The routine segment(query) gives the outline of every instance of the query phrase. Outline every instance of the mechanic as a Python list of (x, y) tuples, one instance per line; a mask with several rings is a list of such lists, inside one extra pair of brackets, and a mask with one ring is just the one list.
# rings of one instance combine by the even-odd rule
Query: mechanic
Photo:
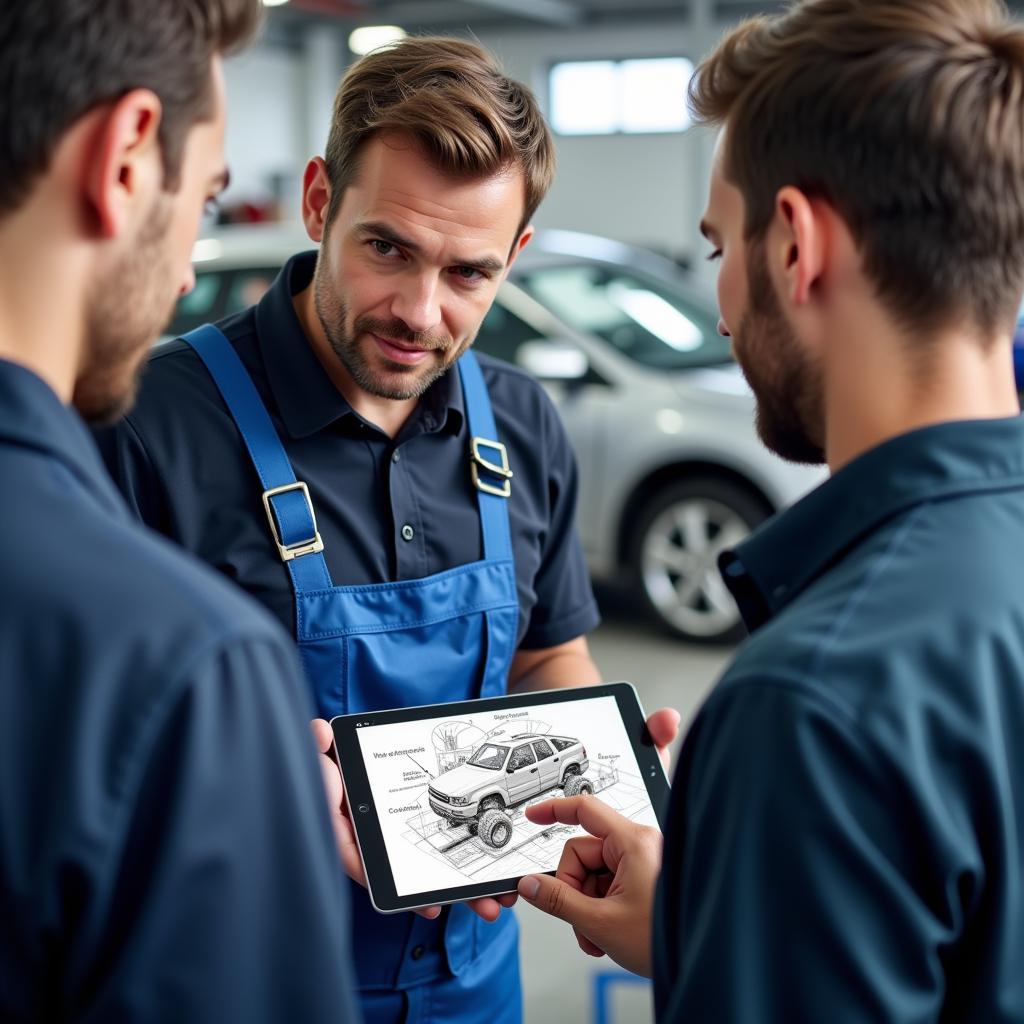
[[(509, 365), (477, 356), (468, 349), (509, 268), (533, 232), (529, 222), (550, 184), (554, 167), (553, 141), (529, 91), (507, 77), (489, 54), (466, 40), (415, 37), (365, 57), (349, 69), (338, 90), (325, 158), (313, 158), (305, 171), (302, 216), (320, 251), (294, 256), (258, 305), (159, 350), (151, 361), (137, 407), (113, 431), (99, 436), (109, 467), (139, 517), (218, 569), (265, 604), (295, 634), (321, 716), (414, 705), (600, 682), (584, 636), (599, 622), (575, 526), (577, 480), (573, 455), (553, 405), (536, 382)], [(419, 915), (379, 916), (360, 885), (353, 886), (355, 961), (367, 1021), (519, 1021), (521, 1014), (516, 920), (493, 899)], [(339, 842), (349, 873), (362, 883), (362, 871), (346, 818), (338, 815)], [(678, 717), (668, 711), (652, 717), (652, 733), (662, 746), (675, 736)]]
[(135, 522), (113, 487), (82, 420), (118, 415), (133, 397), (138, 369), (179, 296), (195, 282), (188, 262), (204, 202), (224, 186), (224, 91), (220, 55), (248, 40), (262, 16), (259, 0), (38, 0), (0, 6), (0, 479), (0, 649), (3, 653), (0, 763), (0, 1018), (4, 1021), (260, 1022), (353, 1020), (345, 886), (308, 723), (310, 703), (292, 643), (270, 615), (222, 579)]
[(593, 835), (567, 843), (559, 878), (528, 877), (519, 892), (574, 924), (582, 948), (654, 975), (657, 1019), (664, 1022), (1004, 1022), (1024, 1020), (1024, 583), (1017, 555), (1024, 547), (1024, 431), (1012, 372), (1011, 339), (1024, 284), (1024, 31), (995, 0), (810, 0), (732, 31), (699, 69), (692, 93), (699, 116), (722, 126), (703, 229), (718, 259), (721, 321), (756, 396), (760, 434), (778, 454), (797, 461), (827, 461), (833, 478), (725, 557), (720, 566), (753, 634), (713, 691), (686, 738), (675, 779), (659, 887), (660, 840), (587, 797), (536, 806), (526, 813), (534, 822), (581, 821)]

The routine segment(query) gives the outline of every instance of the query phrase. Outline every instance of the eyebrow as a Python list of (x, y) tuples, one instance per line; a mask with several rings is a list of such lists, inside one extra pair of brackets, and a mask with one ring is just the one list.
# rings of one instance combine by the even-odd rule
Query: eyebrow
[[(356, 230), (361, 235), (375, 237), (413, 253), (419, 253), (423, 249), (416, 243), (400, 235), (386, 224), (382, 222), (365, 222), (358, 225)], [(465, 267), (487, 273), (498, 273), (506, 268), (505, 262), (493, 256), (486, 256), (475, 259), (464, 259), (458, 258), (452, 261), (454, 266)]]

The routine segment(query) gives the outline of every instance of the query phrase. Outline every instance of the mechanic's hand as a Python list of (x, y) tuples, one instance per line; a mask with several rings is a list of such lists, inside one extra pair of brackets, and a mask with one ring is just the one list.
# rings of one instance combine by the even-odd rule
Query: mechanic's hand
[(519, 894), (534, 906), (572, 925), (581, 949), (593, 957), (606, 954), (629, 971), (651, 977), (651, 933), (655, 887), (661, 864), (662, 836), (657, 829), (636, 824), (590, 794), (577, 797), (549, 800), (526, 807), (527, 819), (541, 825), (559, 823), (582, 826), (590, 835), (573, 838), (566, 843), (554, 878), (547, 875), (527, 875), (519, 881)]
[(649, 731), (667, 774), (670, 774), (670, 764), (671, 760), (669, 746), (678, 737), (681, 718), (680, 713), (673, 708), (662, 708), (649, 716), (646, 722)]
[[(366, 876), (348, 809), (346, 794), (339, 768), (332, 755), (333, 743), (333, 734), (328, 722), (322, 719), (314, 719), (311, 724), (318, 751), (331, 820), (340, 857), (346, 873), (359, 884), (366, 888)], [(490, 922), (496, 920), (503, 907), (510, 907), (517, 901), (517, 894), (511, 893), (495, 898), (482, 898), (466, 902), (483, 919)], [(430, 920), (439, 916), (442, 909), (439, 905), (417, 909), (415, 913)]]

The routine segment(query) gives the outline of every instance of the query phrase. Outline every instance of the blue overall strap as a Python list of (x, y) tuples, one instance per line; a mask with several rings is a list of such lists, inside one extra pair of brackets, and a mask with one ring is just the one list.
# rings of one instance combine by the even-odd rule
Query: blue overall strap
[[(480, 441), (480, 453), (487, 462), (496, 463), (495, 452), (502, 456), (501, 461), (507, 470), (507, 458), (504, 447), (499, 441), (490, 401), (479, 363), (474, 353), (469, 349), (458, 362), (462, 384), (470, 436)], [(511, 559), (513, 555), (510, 533), (507, 503), (508, 498), (484, 491), (478, 486), (477, 496), (482, 523), (484, 558), (491, 560)], [(490, 482), (503, 485), (510, 492), (510, 472), (506, 478), (496, 477)], [(480, 463), (471, 455), (478, 470)], [(484, 470), (480, 477), (488, 476)]]
[(330, 588), (332, 584), (319, 541), (312, 505), (305, 485), (297, 481), (280, 439), (252, 380), (230, 342), (216, 326), (207, 323), (183, 336), (205, 364), (234, 420), (264, 489), (263, 497), (269, 526), (290, 574), (296, 593)]

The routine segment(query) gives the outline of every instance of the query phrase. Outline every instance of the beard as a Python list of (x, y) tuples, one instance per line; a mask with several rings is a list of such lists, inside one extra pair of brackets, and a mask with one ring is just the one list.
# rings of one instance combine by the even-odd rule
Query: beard
[(733, 337), (736, 358), (756, 399), (756, 430), (766, 447), (787, 461), (815, 465), (825, 463), (824, 438), (823, 389), (821, 372), (801, 346), (783, 313), (769, 275), (763, 243), (752, 242), (747, 255), (747, 271), (749, 286), (748, 306)]
[[(412, 331), (400, 318), (386, 320), (367, 316), (356, 317), (350, 328), (348, 306), (334, 288), (334, 278), (327, 255), (325, 235), (314, 275), (314, 300), (317, 316), (331, 348), (360, 390), (376, 397), (394, 400), (406, 400), (420, 398), (471, 345), (475, 334), (460, 344), (448, 335)], [(371, 333), (387, 339), (429, 350), (430, 354), (422, 365), (411, 366), (387, 359), (367, 337)], [(371, 346), (378, 365), (372, 364), (362, 345)]]
[(122, 250), (95, 278), (88, 298), (86, 339), (83, 359), (73, 393), (72, 403), (87, 422), (96, 423), (111, 422), (128, 410), (134, 401), (144, 360), (149, 348), (172, 316), (177, 299), (170, 286), (174, 273), (166, 243), (172, 213), (170, 197), (158, 197), (135, 239), (127, 241)]

